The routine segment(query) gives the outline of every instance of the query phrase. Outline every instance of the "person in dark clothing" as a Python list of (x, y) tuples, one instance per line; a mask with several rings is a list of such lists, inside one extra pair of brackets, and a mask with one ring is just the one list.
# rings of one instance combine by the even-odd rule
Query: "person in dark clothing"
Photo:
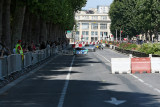
[(40, 46), (40, 48), (41, 50), (46, 48), (45, 42), (42, 42)]
[(32, 48), (30, 43), (28, 46), (28, 51), (32, 51)]
[(11, 54), (10, 49), (9, 51), (9, 47), (8, 49), (4, 44), (0, 43), (0, 57), (7, 56)]

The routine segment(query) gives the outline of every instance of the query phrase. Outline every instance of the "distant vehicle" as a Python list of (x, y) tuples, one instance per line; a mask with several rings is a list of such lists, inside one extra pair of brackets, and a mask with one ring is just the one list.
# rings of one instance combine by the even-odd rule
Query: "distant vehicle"
[(103, 44), (100, 44), (96, 45), (97, 49), (103, 50), (104, 46)]
[(104, 43), (101, 45), (104, 47), (107, 45)]
[(88, 53), (88, 49), (87, 49), (84, 47), (80, 48), (79, 46), (77, 49), (76, 47), (73, 51), (73, 54), (76, 55), (87, 55)]
[(96, 49), (95, 45), (87, 44), (85, 46), (86, 50), (87, 48), (89, 52), (95, 52), (96, 50)]

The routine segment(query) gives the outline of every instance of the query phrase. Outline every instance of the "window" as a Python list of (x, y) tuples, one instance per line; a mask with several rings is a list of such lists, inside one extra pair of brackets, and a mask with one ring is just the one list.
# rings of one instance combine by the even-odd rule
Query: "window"
[(89, 16), (82, 16), (82, 19), (89, 19)]
[(80, 23), (77, 24), (77, 29), (80, 29)]
[(77, 30), (76, 35), (79, 35), (79, 31), (78, 32)]
[(95, 33), (96, 37), (98, 34), (98, 32), (96, 30)]
[(107, 32), (104, 32), (104, 36), (107, 36)]
[(86, 37), (85, 40), (88, 41), (88, 37)]
[(89, 23), (82, 23), (82, 28), (83, 30), (88, 29), (89, 29)]
[(101, 16), (101, 20), (107, 20), (107, 16)]
[(89, 32), (87, 31), (82, 31), (82, 35), (84, 36), (89, 35)]
[(106, 32), (100, 32), (100, 37), (103, 37), (101, 36), (106, 37), (108, 33)]
[(80, 16), (76, 16), (76, 18), (74, 19), (79, 20), (80, 18)]
[(93, 21), (94, 20), (97, 20), (98, 18), (98, 16), (92, 16)]
[(85, 16), (85, 19), (89, 19), (89, 16)]
[(91, 31), (91, 36), (94, 37), (98, 37), (98, 31)]
[(98, 39), (98, 37), (95, 37), (95, 41), (99, 40)]
[(91, 31), (91, 35), (94, 36), (94, 31)]
[(89, 35), (89, 33), (90, 32), (86, 31), (86, 35)]
[(98, 29), (98, 24), (94, 23), (91, 24), (91, 29)]
[(100, 29), (107, 29), (107, 24), (100, 24)]
[(93, 42), (94, 41), (94, 37), (91, 37), (91, 42)]
[(91, 37), (91, 42), (94, 42), (98, 40), (98, 37)]

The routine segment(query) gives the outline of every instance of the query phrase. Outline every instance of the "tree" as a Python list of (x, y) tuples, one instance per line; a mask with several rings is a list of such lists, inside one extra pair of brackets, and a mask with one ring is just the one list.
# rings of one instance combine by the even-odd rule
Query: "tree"
[(152, 35), (153, 33), (158, 31), (159, 30), (160, 22), (159, 24), (160, 16), (160, 1), (158, 0), (114, 0), (114, 1), (111, 5), (110, 11), (109, 13), (111, 20), (111, 31), (114, 35), (115, 33), (115, 29), (120, 29), (119, 25), (120, 26), (121, 24), (121, 30), (122, 28), (125, 34), (129, 34), (132, 38), (132, 36), (146, 33), (146, 36), (148, 32), (151, 35), (147, 39), (151, 40), (152, 39)]
[(2, 16), (3, 21), (2, 26), (3, 26), (2, 31), (2, 37), (1, 38), (3, 43), (9, 48), (11, 48), (11, 39), (10, 32), (11, 34), (10, 30), (11, 32), (10, 27), (10, 8), (11, 0), (4, 0), (3, 7), (3, 18)]
[[(74, 16), (75, 12), (79, 10), (85, 5), (86, 1), (87, 0), (11, 0), (5, 0), (7, 1), (1, 0), (0, 3), (0, 40), (2, 40), (7, 46), (11, 47), (11, 36), (9, 35), (12, 35), (12, 46), (13, 48), (15, 44), (18, 39), (23, 39), (23, 41), (31, 42), (33, 39), (37, 43), (42, 40), (46, 41), (47, 40), (51, 40), (49, 39), (50, 37), (52, 41), (57, 39), (58, 38), (64, 38), (65, 32), (65, 30), (70, 29), (72, 29), (75, 23)], [(2, 12), (1, 10), (3, 10), (3, 14)]]
[(0, 39), (1, 41), (2, 33), (2, 20), (3, 8), (3, 0), (0, 0)]
[(18, 0), (14, 1), (12, 0), (12, 4), (13, 6), (14, 4), (13, 9), (15, 5), (15, 9), (12, 10), (14, 10), (12, 14), (13, 19), (12, 26), (12, 34), (11, 38), (12, 42), (12, 46), (15, 46), (18, 40), (20, 40), (22, 36), (22, 32), (24, 20), (24, 18), (26, 10), (26, 6), (25, 2), (21, 1), (23, 0)]

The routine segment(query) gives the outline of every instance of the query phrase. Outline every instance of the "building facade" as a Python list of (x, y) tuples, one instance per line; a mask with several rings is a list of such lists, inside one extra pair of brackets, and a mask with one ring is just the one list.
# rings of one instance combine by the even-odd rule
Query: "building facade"
[[(108, 12), (110, 10), (105, 10), (105, 7), (104, 9), (100, 8), (100, 6), (97, 6), (97, 9), (93, 9), (85, 11), (80, 11), (75, 14), (75, 19), (77, 23), (76, 33), (75, 37), (75, 41), (81, 41), (90, 42), (94, 42), (102, 40), (108, 40), (106, 39), (110, 40), (111, 39), (111, 35), (110, 28), (111, 21), (109, 17)], [(107, 7), (106, 9), (109, 9), (109, 7), (105, 6)]]

